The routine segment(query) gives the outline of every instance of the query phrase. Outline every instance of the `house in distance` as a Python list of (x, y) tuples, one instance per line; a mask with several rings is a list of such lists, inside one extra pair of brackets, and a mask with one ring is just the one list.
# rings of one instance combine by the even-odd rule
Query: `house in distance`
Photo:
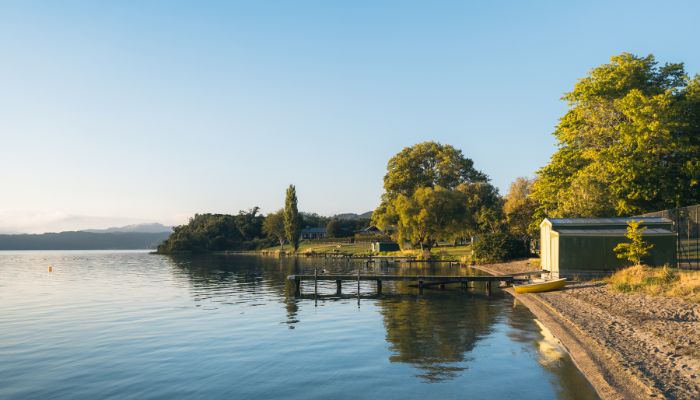
[(305, 228), (301, 230), (301, 236), (300, 234), (301, 239), (322, 239), (326, 237), (327, 233), (326, 228)]

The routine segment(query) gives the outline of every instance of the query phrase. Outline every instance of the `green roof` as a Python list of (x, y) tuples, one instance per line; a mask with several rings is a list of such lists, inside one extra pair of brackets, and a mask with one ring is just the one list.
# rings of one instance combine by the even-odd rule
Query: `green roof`
[(632, 221), (637, 221), (645, 225), (653, 225), (658, 224), (665, 225), (672, 224), (672, 221), (666, 218), (656, 217), (621, 217), (617, 218), (546, 218), (554, 226), (581, 226), (604, 225), (626, 225)]
[[(628, 231), (625, 229), (581, 229), (559, 228), (554, 230), (563, 236), (625, 236)], [(670, 235), (675, 236), (675, 233), (668, 229), (658, 228), (649, 228), (644, 230), (643, 236), (663, 236)]]

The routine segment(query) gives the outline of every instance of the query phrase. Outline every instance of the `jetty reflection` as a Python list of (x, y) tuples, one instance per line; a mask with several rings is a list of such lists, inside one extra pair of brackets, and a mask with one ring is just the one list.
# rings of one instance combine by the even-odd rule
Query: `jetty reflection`
[[(296, 293), (294, 282), (287, 279), (290, 274), (307, 274), (320, 267), (319, 260), (292, 257), (280, 258), (245, 256), (206, 255), (193, 257), (172, 257), (173, 272), (177, 278), (187, 280), (192, 298), (196, 301), (213, 303), (219, 306), (247, 303), (263, 304), (276, 303), (284, 309), (285, 320), (280, 322), (292, 329), (302, 326), (310, 310), (319, 309), (316, 314), (324, 312), (324, 306), (339, 303), (349, 303), (378, 312), (381, 316), (389, 363), (411, 365), (416, 377), (426, 383), (438, 383), (456, 379), (475, 366), (475, 350), (481, 341), (488, 339), (497, 330), (504, 330), (511, 341), (525, 345), (526, 352), (531, 352), (540, 366), (558, 378), (560, 384), (558, 398), (576, 398), (577, 393), (590, 393), (589, 387), (556, 339), (540, 325), (533, 323), (533, 317), (525, 307), (514, 303), (508, 295), (497, 289), (488, 296), (485, 282), (474, 282), (467, 288), (456, 285), (443, 288), (436, 286), (426, 287), (422, 293), (413, 283), (400, 281), (386, 282), (381, 293), (377, 292), (376, 282), (362, 281), (358, 290), (354, 283), (347, 290), (339, 293), (334, 281), (319, 281), (317, 291)], [(322, 268), (330, 273), (389, 273), (395, 275), (447, 275), (458, 276), (479, 274), (478, 271), (443, 265), (413, 265), (397, 268), (393, 266), (368, 266), (361, 262), (349, 262), (345, 260), (324, 260)], [(329, 310), (327, 318), (333, 318), (333, 311)]]

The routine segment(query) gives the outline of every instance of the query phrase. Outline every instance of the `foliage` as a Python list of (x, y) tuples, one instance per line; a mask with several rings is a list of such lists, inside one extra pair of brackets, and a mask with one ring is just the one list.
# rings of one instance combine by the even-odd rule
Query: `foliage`
[(387, 168), (387, 173), (384, 178), (384, 185), (387, 195), (391, 198), (401, 194), (409, 196), (419, 188), (439, 186), (449, 190), (456, 188), (460, 184), (470, 182), (487, 181), (486, 175), (474, 169), (472, 160), (464, 157), (461, 151), (449, 145), (445, 145), (435, 142), (423, 142), (404, 149), (389, 160)]
[(510, 186), (509, 193), (505, 196), (504, 211), (509, 232), (513, 235), (520, 238), (525, 242), (536, 236), (539, 231), (539, 226), (533, 227), (531, 225), (534, 219), (537, 204), (530, 195), (532, 191), (533, 180), (523, 177), (518, 177)]
[(640, 222), (632, 220), (628, 224), (626, 236), (630, 241), (629, 243), (619, 243), (614, 249), (618, 258), (628, 260), (634, 264), (632, 265), (641, 265), (642, 259), (649, 255), (649, 250), (653, 249), (653, 244), (648, 244), (643, 241), (643, 233), (646, 229), (645, 227), (639, 228)]
[(301, 231), (301, 225), (302, 221), (297, 206), (297, 199), (295, 187), (294, 185), (290, 185), (286, 191), (286, 195), (284, 213), (284, 223), (286, 239), (293, 247), (294, 251), (298, 250)]
[(340, 238), (349, 237), (353, 236), (355, 232), (367, 227), (369, 223), (369, 219), (345, 219), (331, 218), (326, 227), (326, 232), (329, 237)]
[(467, 224), (464, 224), (461, 229), (455, 232), (457, 237), (464, 238), (469, 238), (480, 233), (491, 231), (498, 229), (502, 225), (504, 217), (503, 210), (503, 200), (498, 191), (494, 186), (487, 182), (461, 183), (456, 190), (464, 195), (467, 207), (468, 218), (466, 220)]
[(326, 226), (326, 234), (328, 237), (335, 238), (340, 237), (341, 230), (340, 229), (340, 221), (334, 218), (330, 220)]
[(399, 243), (407, 242), (429, 251), (439, 239), (452, 235), (461, 230), (464, 225), (468, 225), (466, 209), (466, 199), (463, 193), (436, 186), (437, 187), (420, 187), (410, 196), (401, 194), (390, 204), (393, 214), (397, 216), (397, 222), (396, 231)]
[(527, 257), (529, 254), (529, 250), (525, 243), (519, 238), (514, 236), (503, 230), (498, 230), (490, 232), (485, 232), (476, 237), (473, 247), (473, 260), (479, 263), (489, 263), (502, 262), (510, 259)]
[(409, 243), (424, 249), (430, 249), (437, 240), (451, 240), (456, 241), (488, 228), (502, 216), (502, 202), (496, 188), (489, 184), (486, 175), (473, 168), (473, 161), (463, 156), (462, 152), (449, 145), (444, 145), (434, 142), (424, 142), (405, 148), (389, 160), (384, 181), (385, 192), (379, 205), (372, 215), (372, 223), (381, 229), (393, 231), (395, 238), (400, 244)]
[(659, 66), (652, 55), (640, 57), (625, 53), (611, 58), (611, 62), (593, 69), (588, 76), (578, 81), (571, 92), (563, 96), (571, 108), (562, 118), (554, 133), (559, 145), (549, 164), (540, 170), (531, 195), (538, 205), (537, 220), (544, 216), (563, 217), (587, 217), (637, 214), (700, 202), (699, 178), (700, 174), (700, 77), (690, 78), (686, 75), (682, 64), (667, 64)]
[(267, 235), (279, 241), (281, 247), (284, 247), (284, 243), (286, 242), (286, 234), (284, 222), (284, 211), (285, 210), (281, 209), (273, 213), (268, 214), (265, 219), (263, 223), (263, 232)]
[(302, 228), (321, 228), (326, 226), (331, 219), (331, 218), (323, 216), (313, 213), (300, 212), (301, 224)]
[(658, 268), (638, 265), (618, 271), (606, 280), (613, 289), (622, 292), (636, 292), (654, 295), (674, 297), (680, 297), (700, 304), (700, 271), (682, 271), (666, 267)]
[(174, 227), (173, 232), (158, 248), (158, 253), (196, 252), (240, 250), (259, 248), (269, 245), (269, 241), (264, 238), (262, 229), (263, 217), (258, 214), (258, 208), (256, 207), (248, 211), (242, 211), (237, 215), (215, 214), (197, 214), (185, 225)]

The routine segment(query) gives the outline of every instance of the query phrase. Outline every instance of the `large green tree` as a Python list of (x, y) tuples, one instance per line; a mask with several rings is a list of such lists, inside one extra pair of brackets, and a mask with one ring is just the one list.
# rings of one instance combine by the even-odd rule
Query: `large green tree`
[(466, 238), (486, 232), (494, 231), (500, 228), (504, 221), (503, 208), (503, 200), (499, 193), (497, 188), (487, 182), (475, 182), (473, 183), (464, 183), (458, 186), (456, 190), (464, 194), (469, 216), (469, 224), (464, 225), (460, 233)]
[(387, 167), (387, 172), (384, 178), (384, 186), (387, 196), (392, 198), (399, 194), (410, 196), (418, 188), (439, 186), (449, 190), (455, 189), (459, 184), (479, 181), (483, 182), (487, 181), (486, 175), (474, 168), (472, 160), (464, 156), (461, 151), (450, 145), (445, 145), (432, 141), (428, 141), (405, 148), (389, 160)]
[(279, 211), (268, 214), (265, 219), (262, 226), (264, 233), (270, 237), (275, 239), (279, 242), (281, 247), (283, 248), (286, 241), (286, 233), (284, 221), (284, 209), (277, 210)]
[(424, 142), (405, 148), (389, 160), (384, 181), (385, 192), (382, 196), (382, 201), (372, 216), (372, 222), (381, 229), (395, 232), (394, 236), (401, 244), (408, 243), (428, 250), (439, 240), (456, 240), (470, 236), (495, 223), (500, 217), (502, 204), (496, 188), (489, 184), (486, 175), (474, 168), (472, 160), (465, 157), (461, 151), (451, 146), (433, 142)]
[(622, 215), (631, 215), (700, 202), (700, 77), (690, 78), (684, 71), (683, 64), (658, 64), (653, 56), (641, 57), (626, 53), (611, 58), (611, 62), (593, 69), (590, 74), (577, 82), (572, 92), (563, 96), (570, 106), (554, 132), (559, 148), (548, 165), (540, 170), (533, 188), (532, 198), (538, 202), (538, 217), (548, 216), (580, 217)]
[(400, 242), (407, 242), (424, 250), (430, 250), (439, 239), (446, 239), (462, 229), (468, 222), (469, 215), (466, 211), (467, 204), (465, 194), (458, 191), (445, 189), (440, 186), (433, 187), (419, 187), (409, 196), (400, 193), (391, 204), (392, 211), (397, 217), (396, 231)]
[(295, 185), (290, 185), (286, 191), (286, 195), (284, 213), (284, 223), (286, 238), (288, 242), (293, 246), (294, 252), (298, 250), (301, 231), (301, 226), (302, 220), (297, 207), (297, 199)]

